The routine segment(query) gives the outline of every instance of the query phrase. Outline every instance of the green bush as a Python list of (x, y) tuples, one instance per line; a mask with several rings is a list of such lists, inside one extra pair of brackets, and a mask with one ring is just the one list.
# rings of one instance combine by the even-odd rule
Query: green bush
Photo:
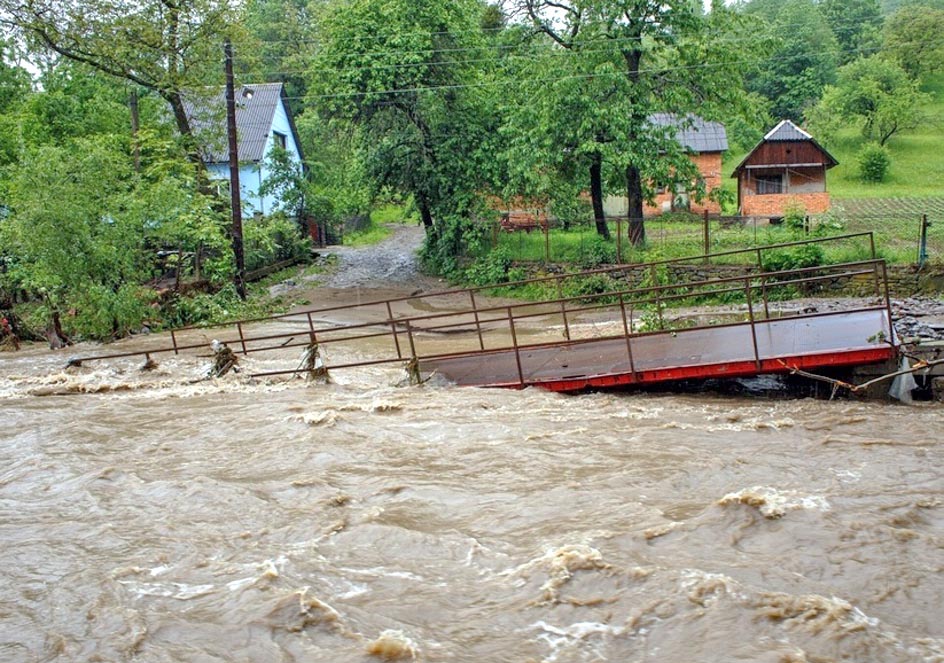
[(463, 280), (470, 285), (481, 286), (509, 282), (509, 273), (512, 263), (511, 256), (505, 248), (500, 247), (477, 259), (464, 271)]
[(616, 263), (616, 246), (614, 240), (609, 240), (597, 235), (582, 243), (578, 249), (574, 261), (579, 269), (592, 269), (603, 265)]
[(581, 301), (588, 303), (610, 303), (616, 301), (616, 297), (599, 297), (607, 293), (621, 290), (621, 283), (612, 278), (606, 274), (591, 274), (591, 275), (569, 278), (565, 280), (563, 288), (564, 297), (582, 297)]
[(296, 223), (281, 214), (276, 214), (270, 216), (248, 220), (244, 223), (245, 264), (246, 271), (253, 271), (284, 260), (306, 258), (310, 251), (310, 239), (302, 235), (300, 228)]
[(825, 264), (825, 255), (822, 248), (816, 244), (806, 244), (794, 248), (775, 251), (765, 254), (763, 261), (763, 267), (765, 271), (783, 271), (813, 267)]
[(803, 230), (805, 226), (806, 212), (805, 208), (801, 205), (797, 204), (789, 204), (784, 211), (784, 226), (792, 230)]
[(884, 147), (876, 143), (870, 143), (863, 148), (857, 156), (859, 168), (859, 173), (862, 180), (866, 182), (876, 183), (884, 181), (891, 163), (891, 159), (889, 151)]

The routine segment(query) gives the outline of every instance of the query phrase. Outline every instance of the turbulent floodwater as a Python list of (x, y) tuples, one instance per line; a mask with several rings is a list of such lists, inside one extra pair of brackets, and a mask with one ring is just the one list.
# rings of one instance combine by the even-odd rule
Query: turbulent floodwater
[(940, 406), (630, 393), (565, 396), (545, 392), (462, 389), (445, 385), (399, 386), (400, 369), (368, 369), (338, 374), (330, 386), (291, 380), (252, 381), (240, 375), (191, 384), (207, 367), (207, 359), (175, 357), (144, 375), (130, 362), (63, 370), (64, 355), (31, 349), (0, 358), (0, 661), (368, 662), (373, 661), (770, 661), (944, 661), (944, 488)]

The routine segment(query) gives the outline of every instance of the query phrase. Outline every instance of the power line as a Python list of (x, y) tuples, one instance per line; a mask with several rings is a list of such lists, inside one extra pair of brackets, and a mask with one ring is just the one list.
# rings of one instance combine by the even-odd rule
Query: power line
[[(625, 78), (626, 72), (619, 72), (597, 72), (590, 74), (575, 74), (542, 79), (510, 78), (472, 83), (460, 83), (441, 85), (418, 86), (406, 88), (325, 94), (316, 94), (304, 96), (290, 96), (285, 99), (297, 101), (310, 101), (319, 99), (342, 98), (354, 98), (374, 95), (395, 94), (476, 88), (525, 83), (550, 83), (566, 80), (578, 80), (600, 78)], [(687, 71), (716, 68), (735, 65), (754, 64), (783, 60), (779, 57), (767, 57), (750, 60), (740, 59), (715, 63), (702, 63), (675, 67), (641, 68), (638, 73), (647, 74), (663, 74), (678, 71)], [(870, 50), (878, 50), (877, 46), (873, 49), (857, 49), (856, 52), (864, 52)], [(794, 56), (795, 58), (806, 57), (812, 55), (807, 53)], [(822, 55), (829, 52), (824, 52), (817, 55)]]

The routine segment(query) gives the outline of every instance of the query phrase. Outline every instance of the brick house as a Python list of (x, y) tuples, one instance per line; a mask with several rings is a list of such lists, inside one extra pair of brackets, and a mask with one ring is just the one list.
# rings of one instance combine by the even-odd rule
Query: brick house
[[(697, 167), (707, 193), (722, 186), (722, 157), (728, 146), (726, 130), (722, 123), (707, 121), (695, 115), (686, 116), (684, 120), (672, 113), (656, 113), (649, 117), (650, 123), (657, 126), (675, 129), (675, 139), (688, 154), (690, 159)], [(706, 210), (714, 215), (720, 213), (721, 209), (718, 203), (707, 199), (696, 201), (690, 198), (684, 190), (670, 190), (664, 187), (658, 189), (653, 204), (644, 203), (644, 216), (655, 216), (673, 210), (680, 205), (699, 215)], [(607, 216), (626, 216), (628, 205), (626, 196), (607, 196), (604, 208)]]
[(807, 214), (816, 214), (824, 212), (830, 207), (830, 199), (826, 187), (826, 171), (839, 163), (811, 135), (788, 120), (782, 120), (754, 147), (735, 169), (731, 176), (738, 179), (738, 206), (740, 215), (776, 218), (784, 216), (786, 209), (793, 205), (802, 207)]

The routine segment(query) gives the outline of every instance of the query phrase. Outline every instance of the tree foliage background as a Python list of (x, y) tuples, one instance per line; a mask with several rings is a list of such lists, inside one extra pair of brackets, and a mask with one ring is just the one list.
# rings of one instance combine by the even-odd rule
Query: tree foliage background
[[(691, 114), (726, 123), (732, 144), (749, 146), (781, 117), (810, 123), (827, 143), (837, 127), (857, 126), (876, 143), (886, 144), (921, 121), (921, 80), (941, 69), (944, 41), (944, 6), (937, 0), (745, 0), (734, 6), (690, 0), (507, 0), (499, 4), (486, 0), (248, 0), (240, 4), (214, 0), (69, 3), (52, 0), (0, 0), (0, 25), (4, 26), (0, 72), (0, 307), (25, 306), (40, 323), (60, 317), (71, 334), (101, 338), (124, 334), (152, 317), (186, 321), (148, 290), (160, 267), (154, 256), (166, 250), (206, 255), (202, 275), (221, 292), (233, 267), (228, 252), (227, 202), (209, 181), (182, 100), (222, 84), (222, 40), (235, 44), (238, 82), (284, 81), (308, 160), (303, 171), (269, 154), (278, 176), (266, 186), (321, 223), (337, 226), (388, 199), (410, 201), (427, 231), (426, 268), (461, 279), (470, 247), (487, 251), (487, 224), (502, 200), (540, 200), (567, 223), (595, 223), (603, 242), (612, 242), (602, 211), (603, 196), (625, 195), (634, 219), (659, 184), (678, 185), (698, 196), (708, 195), (669, 129), (649, 121), (655, 113), (671, 113), (683, 125)], [(270, 222), (250, 230), (261, 262), (276, 254), (286, 227)], [(139, 98), (140, 130), (132, 135), (129, 102)], [(631, 240), (645, 243), (645, 227), (631, 222)]]

